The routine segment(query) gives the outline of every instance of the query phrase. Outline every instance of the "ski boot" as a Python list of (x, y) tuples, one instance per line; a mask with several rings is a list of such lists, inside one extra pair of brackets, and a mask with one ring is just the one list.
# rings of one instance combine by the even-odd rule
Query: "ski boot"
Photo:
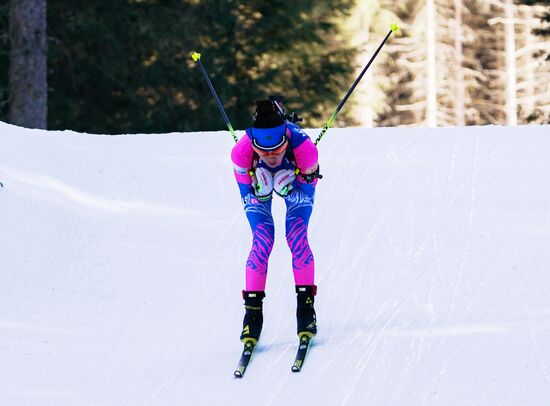
[(263, 324), (263, 315), (262, 311), (263, 299), (265, 296), (265, 292), (261, 291), (242, 291), (245, 308), (245, 314), (243, 322), (243, 328), (240, 339), (243, 343), (250, 341), (255, 345), (259, 338)]
[(296, 285), (297, 301), (297, 310), (296, 314), (297, 318), (297, 332), (299, 336), (306, 335), (311, 338), (317, 334), (317, 328), (316, 315), (314, 307), (314, 297), (317, 291), (317, 285)]

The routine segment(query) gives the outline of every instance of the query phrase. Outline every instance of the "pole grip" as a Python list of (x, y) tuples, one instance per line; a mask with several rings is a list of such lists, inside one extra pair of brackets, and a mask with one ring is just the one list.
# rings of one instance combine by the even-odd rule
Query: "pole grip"
[(219, 110), (225, 123), (231, 134), (236, 144), (238, 139), (226, 113), (222, 103), (213, 86), (211, 82), (208, 74), (202, 63), (201, 58), (201, 54), (197, 52), (193, 52), (191, 58), (196, 62), (197, 62), (205, 79), (210, 90), (217, 104)]

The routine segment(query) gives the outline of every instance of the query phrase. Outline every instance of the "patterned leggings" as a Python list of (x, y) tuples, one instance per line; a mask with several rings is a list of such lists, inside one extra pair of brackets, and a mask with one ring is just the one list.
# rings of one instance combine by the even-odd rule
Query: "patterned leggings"
[[(287, 208), (286, 217), (286, 239), (292, 254), (292, 261), (295, 285), (314, 285), (314, 258), (309, 245), (307, 235), (309, 219), (312, 212), (314, 200), (314, 188), (310, 191), (306, 192), (299, 187), (295, 187), (289, 195), (284, 199)], [(271, 200), (264, 203), (260, 202), (254, 197), (250, 195), (245, 201), (244, 209), (252, 230), (253, 238), (253, 244), (246, 265), (246, 291), (265, 291), (268, 266), (268, 260), (274, 244), (274, 225), (271, 210)]]

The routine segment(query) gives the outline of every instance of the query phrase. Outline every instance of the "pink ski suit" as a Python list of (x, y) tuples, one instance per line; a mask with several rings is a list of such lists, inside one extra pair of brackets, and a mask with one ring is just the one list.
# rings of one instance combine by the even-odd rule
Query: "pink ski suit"
[(292, 254), (292, 261), (295, 285), (314, 285), (314, 258), (309, 245), (307, 236), (309, 219), (312, 211), (317, 177), (310, 184), (300, 175), (313, 172), (318, 166), (318, 150), (307, 134), (299, 127), (292, 123), (286, 123), (286, 132), (289, 142), (286, 155), (281, 164), (275, 168), (270, 168), (256, 155), (252, 147), (251, 132), (249, 128), (232, 150), (231, 157), (234, 168), (234, 172), (240, 191), (246, 215), (251, 227), (253, 239), (252, 246), (246, 265), (246, 291), (265, 291), (268, 265), (268, 260), (274, 244), (274, 225), (271, 209), (272, 198), (263, 202), (258, 200), (254, 193), (252, 178), (249, 172), (257, 167), (263, 167), (274, 173), (282, 169), (299, 169), (300, 171), (292, 185), (292, 190), (284, 199), (287, 208), (286, 217), (286, 239)]

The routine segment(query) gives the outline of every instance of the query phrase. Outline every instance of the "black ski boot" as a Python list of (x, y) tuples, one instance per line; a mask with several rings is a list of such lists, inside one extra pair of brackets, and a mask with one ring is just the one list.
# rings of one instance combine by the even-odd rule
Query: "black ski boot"
[(262, 311), (263, 299), (265, 296), (265, 292), (261, 291), (243, 291), (242, 293), (245, 301), (245, 314), (243, 322), (243, 329), (240, 338), (242, 342), (251, 341), (256, 344), (259, 338), (263, 324), (263, 315)]
[(296, 285), (297, 301), (297, 310), (296, 314), (297, 318), (297, 332), (299, 336), (307, 335), (311, 338), (317, 334), (317, 328), (316, 315), (314, 307), (314, 297), (317, 291), (317, 285), (302, 285), (304, 286)]

